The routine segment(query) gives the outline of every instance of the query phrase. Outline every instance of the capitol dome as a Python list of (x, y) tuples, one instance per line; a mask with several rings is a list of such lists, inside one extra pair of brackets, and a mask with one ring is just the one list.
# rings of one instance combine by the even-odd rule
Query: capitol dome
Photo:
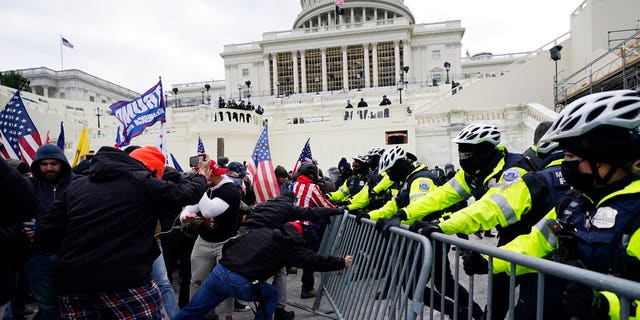
[[(408, 7), (404, 5), (403, 0), (369, 0), (367, 1), (362, 0), (358, 1), (347, 1), (344, 9), (344, 13), (340, 16), (345, 23), (355, 23), (367, 21), (372, 21), (385, 20), (402, 17), (406, 17), (410, 24), (415, 24), (415, 19)], [(331, 0), (301, 0), (302, 11), (297, 17), (292, 28), (312, 28), (330, 25), (335, 21), (335, 1)]]

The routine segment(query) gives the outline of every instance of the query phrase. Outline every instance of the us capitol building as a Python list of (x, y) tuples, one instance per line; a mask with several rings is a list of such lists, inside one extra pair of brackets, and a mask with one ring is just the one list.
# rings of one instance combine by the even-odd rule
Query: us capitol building
[[(627, 0), (586, 0), (566, 16), (572, 28), (569, 32), (550, 35), (547, 44), (533, 44), (530, 52), (502, 54), (482, 53), (461, 55), (465, 29), (460, 20), (416, 23), (410, 9), (400, 0), (348, 1), (342, 15), (337, 15), (334, 0), (300, 0), (301, 9), (290, 30), (265, 32), (260, 41), (225, 45), (222, 53), (225, 69), (225, 80), (164, 85), (167, 108), (167, 146), (184, 168), (196, 149), (198, 134), (203, 139), (207, 152), (214, 156), (224, 155), (233, 160), (248, 161), (264, 124), (268, 124), (273, 162), (291, 170), (305, 141), (310, 137), (313, 156), (323, 169), (336, 165), (341, 157), (352, 157), (376, 146), (387, 148), (398, 144), (417, 155), (420, 161), (431, 167), (458, 162), (456, 147), (451, 141), (465, 125), (476, 122), (496, 124), (502, 132), (502, 144), (512, 151), (521, 152), (531, 145), (534, 128), (539, 122), (555, 119), (555, 110), (588, 91), (606, 89), (605, 84), (622, 69), (627, 74), (638, 56), (638, 26), (640, 2)], [(34, 94), (24, 93), (26, 107), (42, 136), (50, 129), (52, 138), (57, 136), (60, 120), (65, 122), (67, 155), (72, 158), (82, 126), (88, 127), (92, 149), (114, 144), (118, 121), (106, 112), (110, 104), (121, 99), (134, 99), (137, 93), (77, 70), (55, 71), (42, 67), (17, 70), (30, 80)], [(262, 116), (251, 110), (220, 108), (219, 102), (233, 100), (259, 105), (265, 110)], [(159, 123), (132, 140), (132, 144), (157, 144)], [(0, 103), (6, 104), (13, 91), (3, 86), (0, 90)], [(562, 55), (550, 58), (550, 49), (560, 47)], [(391, 100), (391, 105), (379, 106), (384, 94)], [(361, 98), (369, 104), (365, 109), (356, 107)], [(612, 42), (611, 32), (617, 32), (618, 42)], [(624, 86), (632, 86), (636, 82), (624, 80)], [(345, 108), (349, 100), (354, 108)]]

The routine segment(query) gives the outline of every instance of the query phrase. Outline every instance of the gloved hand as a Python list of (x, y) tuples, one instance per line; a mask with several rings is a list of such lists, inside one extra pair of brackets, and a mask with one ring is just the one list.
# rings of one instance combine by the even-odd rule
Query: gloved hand
[(488, 262), (483, 256), (476, 252), (470, 252), (462, 257), (463, 261), (463, 267), (464, 271), (467, 275), (482, 274), (488, 274)]
[(608, 317), (609, 307), (607, 299), (591, 288), (576, 282), (569, 282), (564, 290), (562, 302), (564, 307), (564, 311), (569, 315), (575, 318), (582, 319), (607, 319)]
[(405, 211), (401, 209), (394, 215), (388, 219), (379, 219), (376, 223), (376, 230), (383, 233), (381, 234), (385, 237), (388, 237), (390, 233), (390, 227), (399, 227), (402, 220), (406, 220), (407, 218)]
[(409, 230), (412, 232), (419, 233), (421, 229), (430, 224), (429, 223), (428, 221), (417, 221), (415, 222), (409, 226)]
[(335, 215), (340, 215), (346, 213), (348, 214), (349, 212), (347, 205), (341, 205), (335, 208), (338, 210), (335, 210), (340, 212)]
[(429, 239), (431, 239), (431, 234), (435, 232), (442, 233), (443, 233), (442, 229), (439, 226), (439, 222), (436, 221), (428, 223), (426, 226), (425, 225), (422, 229), (420, 233)]
[(362, 219), (370, 219), (370, 216), (366, 211), (362, 210), (358, 210), (358, 211), (356, 214), (355, 222), (358, 224), (360, 224)]

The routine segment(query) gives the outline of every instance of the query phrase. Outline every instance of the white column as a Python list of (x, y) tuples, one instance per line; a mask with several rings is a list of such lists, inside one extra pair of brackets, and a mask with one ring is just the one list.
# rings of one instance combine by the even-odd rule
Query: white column
[(373, 73), (373, 82), (372, 86), (374, 87), (378, 87), (379, 86), (378, 77), (378, 67), (377, 48), (377, 43), (373, 42), (372, 45)]
[(403, 40), (403, 52), (404, 66), (410, 66), (409, 72), (407, 73), (405, 81), (409, 81), (410, 78), (415, 66), (412, 65), (411, 56), (412, 56), (411, 47), (408, 40)]
[(318, 29), (321, 25), (321, 15), (318, 15), (317, 19), (317, 23)]
[(299, 92), (298, 78), (299, 80), (298, 73), (297, 55), (297, 51), (295, 50), (290, 54), (292, 54), (293, 68), (293, 78), (294, 84), (293, 89), (294, 93), (299, 93), (300, 91)]
[(400, 60), (399, 54), (400, 56), (399, 47), (399, 41), (394, 41), (394, 52), (395, 64), (395, 68), (396, 82), (399, 81), (399, 77), (398, 79), (397, 77), (401, 71)]
[(322, 91), (327, 91), (328, 86), (327, 85), (327, 72), (326, 53), (326, 48), (322, 48), (321, 50), (322, 68)]
[(356, 8), (350, 8), (350, 23), (354, 23), (354, 12), (355, 10), (354, 9)]
[(44, 86), (42, 87), (43, 89), (43, 96), (47, 98), (49, 97), (48, 88), (48, 86)]
[(377, 21), (377, 8), (374, 8), (374, 18), (373, 16), (374, 21)]
[(300, 51), (301, 55), (301, 71), (302, 83), (302, 87), (301, 91), (302, 93), (306, 93), (307, 91), (307, 85), (306, 70), (306, 66), (305, 51), (303, 50)]
[(276, 95), (279, 95), (278, 81), (277, 58), (277, 53), (272, 53), (273, 69), (273, 90)]
[(269, 72), (269, 56), (268, 54), (263, 56), (263, 64), (264, 72), (263, 70), (264, 79), (262, 85), (259, 89), (260, 90), (264, 89), (266, 92), (260, 93), (265, 95), (269, 95), (270, 93), (268, 92), (271, 85), (270, 79), (271, 79)]
[[(347, 50), (347, 46), (342, 46), (342, 51), (343, 81), (343, 87), (345, 90), (349, 90), (348, 71), (348, 61)], [(353, 14), (352, 17), (353, 19)]]
[(364, 43), (363, 45), (364, 61), (364, 85), (365, 89), (370, 87), (370, 83), (369, 78), (370, 80), (369, 63), (369, 54), (368, 43)]

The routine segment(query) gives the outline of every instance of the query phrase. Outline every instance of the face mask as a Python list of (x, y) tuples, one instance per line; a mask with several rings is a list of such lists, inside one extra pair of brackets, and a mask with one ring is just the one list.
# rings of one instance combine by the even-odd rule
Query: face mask
[(563, 161), (561, 167), (562, 174), (564, 179), (574, 188), (579, 191), (585, 193), (595, 190), (595, 183), (593, 174), (589, 174), (581, 173), (578, 168), (581, 161), (579, 160), (573, 160), (571, 161)]

